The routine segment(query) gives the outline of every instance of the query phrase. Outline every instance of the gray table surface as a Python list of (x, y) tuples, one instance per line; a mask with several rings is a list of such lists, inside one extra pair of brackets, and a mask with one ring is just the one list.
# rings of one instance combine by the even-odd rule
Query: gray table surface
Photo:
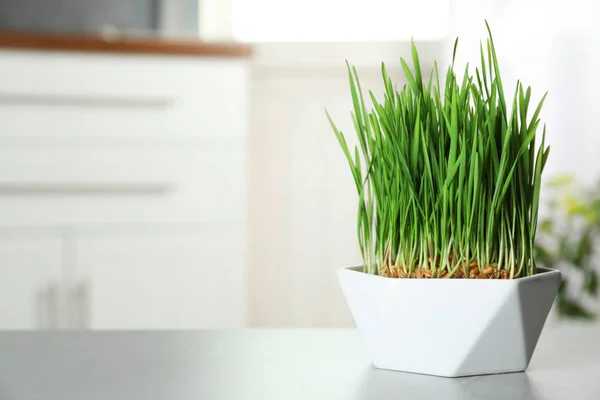
[[(0, 399), (23, 400), (92, 400), (96, 399), (119, 400), (255, 399), (260, 400), (283, 399), (289, 400), (300, 399), (356, 400), (363, 399), (517, 399), (600, 400), (600, 325), (550, 328), (544, 331), (527, 372), (463, 378), (444, 378), (380, 370), (372, 367), (361, 338), (356, 330), (266, 330), (179, 332), (30, 332), (0, 333)], [(490, 343), (490, 345), (510, 345), (510, 343)]]

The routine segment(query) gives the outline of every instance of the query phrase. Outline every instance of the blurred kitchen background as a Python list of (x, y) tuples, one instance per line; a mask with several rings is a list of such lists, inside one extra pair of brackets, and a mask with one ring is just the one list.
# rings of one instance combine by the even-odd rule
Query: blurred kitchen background
[[(600, 176), (600, 133), (596, 119), (600, 78), (600, 8), (595, 1), (473, 0), (304, 0), (0, 0), (0, 330), (78, 329), (211, 329), (257, 327), (345, 327), (353, 324), (334, 275), (338, 267), (360, 263), (355, 224), (356, 194), (349, 170), (325, 116), (326, 107), (345, 133), (352, 137), (351, 102), (344, 60), (357, 66), (363, 88), (382, 93), (380, 70), (383, 60), (398, 86), (404, 85), (398, 57), (410, 57), (410, 39), (417, 43), (423, 68), (432, 70), (434, 58), (445, 72), (456, 35), (460, 36), (458, 62), (477, 64), (480, 38), (486, 38), (484, 17), (491, 23), (509, 95), (517, 77), (533, 87), (534, 99), (550, 91), (543, 114), (552, 150), (544, 177), (574, 174), (583, 185), (594, 185)], [(600, 258), (588, 251), (585, 270), (557, 260), (554, 266), (569, 269), (571, 295), (582, 299), (587, 311), (600, 313), (600, 304), (589, 282), (600, 266)], [(593, 227), (600, 227), (600, 202), (591, 202), (596, 212)], [(544, 218), (554, 218), (552, 208), (544, 207)]]

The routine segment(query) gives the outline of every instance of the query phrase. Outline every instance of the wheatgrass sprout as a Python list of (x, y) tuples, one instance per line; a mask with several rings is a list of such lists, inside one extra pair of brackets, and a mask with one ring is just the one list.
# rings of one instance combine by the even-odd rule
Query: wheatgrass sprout
[[(445, 86), (440, 88), (437, 64), (428, 80), (424, 83), (416, 45), (412, 43), (412, 71), (404, 59), (400, 60), (407, 82), (399, 92), (381, 64), (385, 93), (381, 104), (369, 90), (372, 106), (368, 110), (356, 69), (347, 63), (353, 107), (352, 117), (359, 144), (351, 151), (344, 137), (327, 113), (333, 130), (348, 161), (358, 194), (358, 240), (364, 262), (364, 272), (391, 277), (428, 277), (513, 278), (535, 274), (536, 264), (533, 258), (542, 172), (550, 150), (545, 144), (545, 125), (541, 130), (539, 117), (545, 94), (529, 118), (531, 89), (518, 82), (512, 98), (511, 108), (507, 106), (491, 30), (486, 21), (489, 37), (480, 47), (481, 63), (472, 76), (467, 65), (462, 81), (458, 80), (454, 68), (458, 39), (455, 43), (453, 61), (446, 74)], [(539, 146), (536, 140), (542, 130)]]

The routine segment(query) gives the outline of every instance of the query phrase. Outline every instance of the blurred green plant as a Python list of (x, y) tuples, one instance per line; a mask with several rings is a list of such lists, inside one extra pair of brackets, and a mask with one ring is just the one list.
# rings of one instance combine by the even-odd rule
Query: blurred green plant
[(600, 240), (600, 181), (595, 185), (584, 185), (571, 175), (559, 175), (548, 181), (546, 197), (548, 201), (545, 216), (540, 222), (535, 248), (537, 265), (563, 270), (563, 277), (557, 296), (556, 311), (560, 317), (586, 320), (595, 319), (596, 315), (584, 305), (585, 301), (599, 296), (597, 244)]

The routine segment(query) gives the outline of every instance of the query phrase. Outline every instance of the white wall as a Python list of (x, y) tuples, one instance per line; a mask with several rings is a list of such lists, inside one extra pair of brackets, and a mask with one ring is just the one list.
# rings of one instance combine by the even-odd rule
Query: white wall
[[(361, 264), (356, 237), (356, 218), (357, 196), (347, 163), (325, 116), (325, 107), (352, 143), (354, 136), (350, 115), (352, 105), (344, 58), (357, 66), (363, 90), (372, 89), (376, 95), (383, 92), (380, 64), (384, 60), (397, 85), (402, 85), (399, 55), (408, 58), (409, 43), (389, 43), (303, 44), (281, 44), (259, 45), (252, 71), (251, 106), (251, 127), (249, 141), (249, 277), (249, 325), (254, 326), (349, 326), (352, 321), (334, 274), (338, 267)], [(437, 44), (423, 43), (419, 47), (424, 68), (437, 52)]]

